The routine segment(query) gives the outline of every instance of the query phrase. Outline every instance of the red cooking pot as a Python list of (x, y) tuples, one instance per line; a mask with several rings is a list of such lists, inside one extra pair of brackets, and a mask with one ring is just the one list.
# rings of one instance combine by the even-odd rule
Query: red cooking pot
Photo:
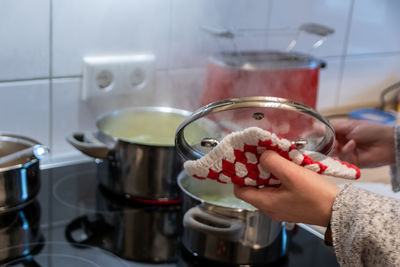
[[(319, 73), (320, 68), (324, 68), (326, 63), (309, 55), (293, 52), (271, 51), (236, 51), (232, 52), (220, 52), (209, 59), (207, 67), (207, 72), (202, 104), (203, 105), (229, 98), (235, 98), (253, 96), (269, 96), (283, 98), (302, 103), (315, 109), (317, 100)], [(312, 120), (307, 121), (299, 119), (297, 114), (283, 114), (277, 111), (273, 110), (264, 116), (273, 125), (280, 125), (284, 122), (292, 127), (287, 129), (288, 134), (297, 135), (305, 132), (312, 127)], [(235, 116), (241, 116), (239, 111)]]
[(289, 99), (302, 103), (315, 109), (318, 90), (319, 70), (327, 65), (324, 62), (309, 55), (292, 52), (270, 51), (236, 51), (234, 52), (221, 52), (211, 57), (208, 62), (205, 89), (202, 101), (202, 105), (228, 98), (232, 98), (250, 96), (271, 96)]

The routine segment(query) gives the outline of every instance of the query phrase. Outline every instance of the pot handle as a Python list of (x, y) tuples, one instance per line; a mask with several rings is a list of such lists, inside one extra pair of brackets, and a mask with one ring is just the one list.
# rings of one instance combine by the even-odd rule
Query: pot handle
[(109, 153), (111, 150), (108, 146), (96, 138), (94, 134), (91, 132), (75, 132), (66, 137), (66, 140), (73, 146), (79, 150), (83, 153), (91, 157), (96, 158), (102, 158), (102, 159), (106, 158)]
[(212, 215), (208, 213), (196, 206), (188, 210), (185, 214), (183, 219), (183, 223), (184, 227), (188, 228), (212, 235), (217, 236), (228, 241), (234, 242), (239, 241), (245, 229), (245, 224), (239, 220), (224, 218)]

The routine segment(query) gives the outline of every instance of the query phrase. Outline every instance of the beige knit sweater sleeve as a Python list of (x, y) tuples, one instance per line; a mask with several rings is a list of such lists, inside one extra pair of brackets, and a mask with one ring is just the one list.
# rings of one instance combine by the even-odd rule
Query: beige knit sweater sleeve
[(346, 185), (339, 193), (334, 203), (331, 221), (331, 226), (334, 249), (340, 266), (400, 266), (400, 201), (395, 199), (382, 196), (356, 187), (351, 185)]

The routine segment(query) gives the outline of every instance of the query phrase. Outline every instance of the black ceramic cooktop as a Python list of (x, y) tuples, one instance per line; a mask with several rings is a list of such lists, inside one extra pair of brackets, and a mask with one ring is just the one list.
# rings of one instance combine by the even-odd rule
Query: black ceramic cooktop
[[(0, 215), (0, 266), (107, 266), (224, 266), (195, 256), (184, 249), (180, 243), (181, 223), (180, 205), (153, 205), (128, 202), (121, 196), (116, 196), (97, 184), (97, 165), (102, 163), (90, 162), (68, 166), (41, 170), (41, 190), (37, 198), (21, 209)], [(332, 248), (325, 246), (322, 240), (297, 226), (294, 231), (288, 233), (288, 251), (281, 260), (269, 266), (338, 266)]]

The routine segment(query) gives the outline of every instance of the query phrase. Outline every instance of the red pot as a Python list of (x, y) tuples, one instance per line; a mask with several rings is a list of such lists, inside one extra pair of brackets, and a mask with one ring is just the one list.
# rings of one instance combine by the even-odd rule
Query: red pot
[(223, 52), (211, 57), (208, 63), (208, 70), (206, 78), (205, 89), (202, 101), (202, 105), (228, 98), (251, 96), (271, 96), (289, 99), (305, 104), (315, 109), (316, 104), (318, 89), (319, 72), (320, 68), (325, 66), (325, 63), (308, 55), (290, 52), (290, 53), (275, 51), (244, 51), (242, 52)]
[[(222, 52), (210, 58), (207, 68), (208, 68), (202, 103), (203, 105), (229, 98), (234, 98), (252, 96), (270, 96), (283, 98), (293, 100), (304, 104), (315, 109), (318, 91), (319, 70), (327, 65), (322, 61), (305, 54), (291, 52), (267, 51), (243, 51), (241, 52)], [(265, 114), (268, 124), (264, 128), (276, 132), (276, 126), (280, 127), (279, 132), (289, 139), (300, 134), (305, 132), (312, 127), (312, 119), (299, 118), (297, 113), (283, 112), (272, 110)], [(281, 129), (284, 123), (289, 126), (286, 133)], [(235, 116), (238, 120), (242, 119), (240, 112), (236, 112)]]

